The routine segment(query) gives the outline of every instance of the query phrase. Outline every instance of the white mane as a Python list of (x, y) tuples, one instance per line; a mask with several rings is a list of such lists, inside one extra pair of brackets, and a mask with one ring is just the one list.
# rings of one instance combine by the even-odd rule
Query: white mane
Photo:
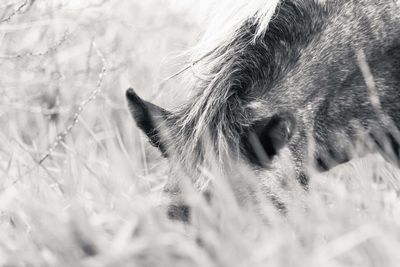
[(212, 6), (207, 22), (207, 29), (203, 37), (195, 48), (194, 51), (195, 56), (201, 56), (218, 47), (222, 44), (230, 41), (230, 40), (245, 22), (252, 18), (259, 26), (256, 36), (262, 35), (267, 29), (269, 22), (280, 2), (280, 0), (225, 0)]

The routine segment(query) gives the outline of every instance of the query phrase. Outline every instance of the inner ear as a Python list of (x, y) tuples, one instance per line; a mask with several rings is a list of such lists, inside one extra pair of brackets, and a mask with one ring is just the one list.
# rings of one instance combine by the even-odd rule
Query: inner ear
[(254, 127), (252, 132), (249, 135), (249, 140), (253, 153), (256, 158), (257, 162), (263, 164), (271, 160), (274, 156), (278, 154), (281, 149), (286, 146), (293, 135), (295, 131), (296, 121), (292, 113), (286, 112), (277, 113), (272, 116), (266, 120), (258, 122)]
[(166, 127), (165, 121), (167, 116), (170, 113), (164, 109), (142, 99), (136, 94), (134, 90), (130, 88), (126, 91), (126, 95), (130, 112), (136, 123), (139, 128), (146, 134), (149, 139), (150, 143), (154, 146), (159, 148), (163, 155), (163, 156), (167, 156), (166, 148), (162, 139), (161, 130)]
[(279, 153), (279, 152), (289, 141), (294, 133), (296, 124), (294, 116), (290, 113), (287, 112), (283, 113), (278, 113), (272, 116), (266, 124), (256, 129), (256, 134), (261, 145), (268, 157), (271, 158)]

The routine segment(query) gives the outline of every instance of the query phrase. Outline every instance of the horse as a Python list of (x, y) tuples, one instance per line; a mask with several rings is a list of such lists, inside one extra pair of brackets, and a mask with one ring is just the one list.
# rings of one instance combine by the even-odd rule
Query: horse
[(199, 75), (188, 85), (193, 92), (192, 98), (171, 112), (140, 98), (133, 89), (127, 89), (126, 95), (130, 111), (138, 127), (147, 135), (151, 144), (159, 149), (163, 156), (174, 159), (187, 169), (194, 169), (205, 164), (211, 152), (223, 166), (226, 154), (232, 159), (245, 162), (252, 170), (267, 170), (275, 157), (286, 151), (294, 165), (296, 179), (305, 188), (309, 187), (309, 165), (320, 171), (326, 171), (363, 153), (354, 153), (356, 147), (363, 151), (378, 151), (388, 160), (397, 166), (399, 161), (400, 91), (400, 0), (297, 0), (259, 1), (238, 1), (225, 13), (229, 16), (219, 24), (213, 21), (198, 47), (197, 59), (193, 65)]

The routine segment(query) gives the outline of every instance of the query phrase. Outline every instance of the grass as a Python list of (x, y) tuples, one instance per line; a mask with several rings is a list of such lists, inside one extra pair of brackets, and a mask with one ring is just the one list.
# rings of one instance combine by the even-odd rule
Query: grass
[[(128, 114), (124, 97), (124, 90), (132, 85), (145, 99), (156, 98), (155, 102), (165, 107), (176, 105), (186, 92), (184, 88), (176, 88), (175, 80), (164, 84), (162, 80), (180, 69), (185, 59), (177, 54), (195, 44), (202, 30), (201, 15), (186, 12), (195, 2), (150, 0), (144, 1), (37, 1), (6, 1), (1, 3), (0, 42), (0, 104), (0, 266), (399, 266), (400, 231), (399, 170), (387, 163), (378, 155), (370, 155), (336, 168), (326, 174), (313, 174), (310, 192), (305, 193), (294, 186), (281, 194), (288, 204), (287, 216), (280, 215), (263, 196), (264, 190), (274, 190), (271, 179), (286, 177), (281, 168), (262, 184), (243, 169), (235, 177), (225, 177), (209, 170), (208, 176), (216, 186), (215, 200), (209, 205), (189, 187), (183, 198), (194, 206), (192, 225), (185, 225), (165, 219), (165, 207), (169, 202), (162, 190), (168, 178), (173, 178), (169, 163), (148, 145)], [(194, 8), (207, 10), (204, 4)]]

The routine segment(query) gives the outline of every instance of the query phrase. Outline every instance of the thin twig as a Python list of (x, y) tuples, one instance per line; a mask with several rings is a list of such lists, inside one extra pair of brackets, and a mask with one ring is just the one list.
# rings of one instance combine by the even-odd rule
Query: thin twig
[(31, 1), (25, 0), (25, 2), (17, 7), (10, 15), (5, 18), (1, 19), (0, 22), (1, 23), (7, 22), (11, 20), (13, 17), (19, 13), (20, 13), (21, 10), (29, 4), (27, 3), (31, 3), (29, 2)]
[(68, 40), (69, 35), (71, 34), (68, 29), (64, 32), (64, 33), (61, 39), (56, 43), (49, 47), (48, 48), (47, 50), (41, 52), (37, 52), (35, 53), (31, 51), (19, 54), (9, 55), (0, 55), (0, 59), (14, 59), (26, 57), (38, 57), (45, 56), (53, 52), (57, 51), (57, 50), (64, 42)]
[(98, 95), (101, 91), (101, 87), (105, 76), (107, 71), (105, 58), (101, 51), (98, 48), (95, 42), (93, 42), (93, 46), (95, 49), (97, 54), (101, 60), (103, 65), (95, 89), (91, 92), (90, 96), (81, 102), (77, 109), (72, 118), (72, 122), (67, 126), (65, 130), (58, 134), (55, 140), (46, 153), (41, 158), (38, 163), (40, 165), (49, 157), (50, 157), (53, 152), (65, 139), (70, 133), (79, 120), (79, 118), (87, 105), (91, 102), (96, 99)]

